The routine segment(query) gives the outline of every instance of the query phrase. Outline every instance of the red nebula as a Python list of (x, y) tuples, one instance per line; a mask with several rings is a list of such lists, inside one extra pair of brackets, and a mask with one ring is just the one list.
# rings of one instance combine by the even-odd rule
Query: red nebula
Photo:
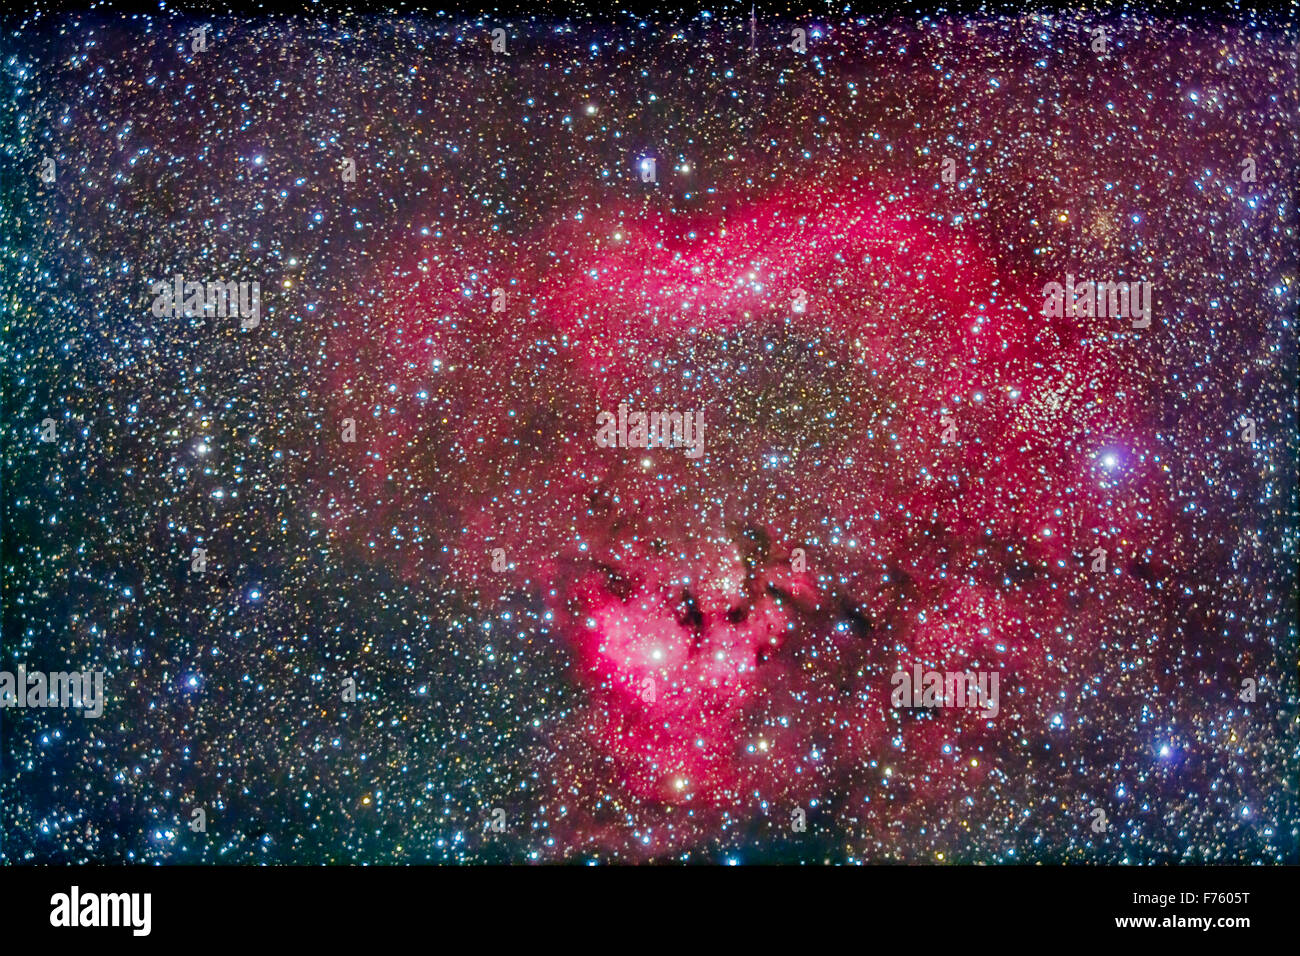
[[(375, 561), (391, 561), (409, 579), (489, 601), (506, 591), (537, 596), (569, 650), (580, 707), (553, 743), (578, 805), (619, 798), (579, 779), (586, 772), (647, 806), (698, 808), (694, 823), (674, 825), (678, 841), (758, 793), (805, 801), (834, 778), (858, 801), (878, 786), (886, 766), (923, 798), (980, 777), (1014, 738), (1040, 731), (1063, 657), (1090, 653), (1087, 621), (1105, 610), (1079, 607), (1075, 596), (1097, 541), (1131, 557), (1159, 523), (1159, 476), (1134, 453), (1122, 480), (1098, 473), (1098, 449), (1148, 444), (1121, 372), (1098, 376), (1095, 346), (1066, 321), (1041, 316), (1039, 292), (1004, 275), (974, 241), (934, 221), (917, 202), (850, 186), (792, 188), (764, 201), (719, 200), (706, 216), (650, 215), (618, 203), (565, 216), (545, 234), (466, 263), (437, 241), (398, 257), (368, 315), (343, 320), (330, 350), (338, 357), (337, 414), (360, 422), (355, 469), (332, 506), (337, 532)], [(918, 661), (926, 668), (999, 670), (1003, 698), (998, 722), (946, 711), (924, 720), (890, 709), (889, 675)], [(624, 403), (642, 410), (704, 410), (706, 452), (694, 461), (677, 449), (598, 448), (595, 417)], [(420, 526), (431, 544), (395, 551), (383, 532)], [(952, 744), (985, 756), (953, 769)], [(599, 824), (578, 821), (570, 838), (598, 839)], [(493, 575), (488, 554), (501, 547), (510, 570)], [(497, 288), (505, 291), (505, 311), (491, 310)]]

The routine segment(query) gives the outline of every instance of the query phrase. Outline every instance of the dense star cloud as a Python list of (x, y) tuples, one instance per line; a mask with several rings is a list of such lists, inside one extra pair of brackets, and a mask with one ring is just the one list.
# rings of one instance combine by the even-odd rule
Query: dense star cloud
[[(1072, 17), (767, 20), (748, 22), (612, 14), (606, 22), (494, 18), (214, 21), (199, 51), (185, 19), (36, 18), (5, 35), (14, 152), (33, 176), (13, 186), (4, 255), (13, 286), (6, 346), (4, 669), (105, 670), (105, 711), (3, 710), (5, 860), (290, 861), (1296, 861), (1295, 608), (1295, 39), (1278, 27)], [(257, 318), (159, 308), (177, 274), (197, 282), (260, 282)], [(968, 707), (919, 692), (932, 672), (991, 677)], [(1048, 289), (1097, 282), (1096, 299)]]

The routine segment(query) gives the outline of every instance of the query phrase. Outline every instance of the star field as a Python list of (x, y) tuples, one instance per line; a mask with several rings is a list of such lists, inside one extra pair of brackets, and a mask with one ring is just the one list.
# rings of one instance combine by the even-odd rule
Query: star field
[[(891, 18), (755, 16), (720, 10), (692, 15), (256, 18), (29, 13), (3, 29), (7, 178), (0, 250), (4, 263), (3, 670), (104, 670), (103, 718), (57, 709), (0, 711), (0, 858), (7, 862), (309, 863), (480, 862), (1297, 862), (1296, 489), (1296, 39), (1293, 26), (1093, 14)], [(704, 452), (596, 444), (598, 414), (619, 410), (701, 412)], [(914, 669), (999, 674), (998, 713), (892, 702), (891, 675)], [(1153, 284), (1149, 325), (1114, 315), (1046, 315), (1043, 288), (1066, 278)], [(261, 310), (253, 327), (211, 311), (158, 317), (153, 283), (259, 282)]]

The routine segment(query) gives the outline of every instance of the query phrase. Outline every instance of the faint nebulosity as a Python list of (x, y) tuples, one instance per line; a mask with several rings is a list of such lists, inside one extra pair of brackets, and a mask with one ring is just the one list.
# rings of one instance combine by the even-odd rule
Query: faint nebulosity
[[(27, 14), (4, 29), (5, 199), (3, 668), (105, 670), (103, 718), (54, 709), (2, 712), (1, 858), (9, 862), (1296, 862), (1296, 35), (1278, 25), (1074, 14), (1063, 16), (755, 19), (729, 14), (660, 17), (611, 11), (594, 18), (337, 15), (326, 20)], [(998, 710), (894, 706), (890, 675), (919, 669), (999, 674)], [(597, 416), (627, 411), (699, 413), (704, 451), (598, 445)], [(1073, 281), (1152, 283), (1149, 325), (1116, 316), (1045, 314), (1044, 286)], [(259, 282), (260, 319), (154, 314), (152, 283)]]

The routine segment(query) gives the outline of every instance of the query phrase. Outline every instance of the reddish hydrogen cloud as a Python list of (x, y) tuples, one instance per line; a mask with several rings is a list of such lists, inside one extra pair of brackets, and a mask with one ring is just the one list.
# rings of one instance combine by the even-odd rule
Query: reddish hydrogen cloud
[[(509, 258), (453, 263), (435, 243), (385, 275), (372, 312), (338, 325), (338, 414), (361, 422), (355, 464), (332, 509), (337, 533), (376, 561), (391, 561), (411, 580), (464, 593), (532, 595), (569, 651), (581, 706), (554, 739), (558, 790), (577, 805), (566, 846), (602, 840), (596, 807), (624, 799), (588, 783), (599, 778), (641, 807), (692, 808), (647, 854), (693, 839), (751, 798), (806, 804), (836, 779), (860, 802), (888, 777), (933, 800), (976, 782), (1046, 721), (1062, 660), (1091, 653), (1089, 623), (1108, 610), (1081, 606), (1077, 596), (1098, 542), (1130, 560), (1159, 521), (1154, 465), (1136, 465), (1147, 431), (1114, 396), (1129, 387), (1112, 373), (1098, 378), (1095, 335), (1042, 315), (1039, 290), (1011, 286), (987, 253), (913, 202), (850, 184), (717, 204), (727, 215), (650, 216), (626, 204), (573, 213)], [(922, 668), (998, 672), (1002, 695), (996, 719), (968, 711), (901, 712), (890, 705), (891, 674)], [(599, 448), (595, 439), (599, 412), (628, 408), (703, 412), (705, 453), (695, 460), (676, 448)], [(384, 530), (419, 526), (436, 544), (392, 551)], [(1098, 462), (1112, 448), (1128, 449), (1124, 488)], [(1142, 589), (1133, 586), (1119, 600), (1141, 611)], [(985, 754), (955, 766), (953, 752)], [(507, 570), (492, 572), (494, 548)]]

